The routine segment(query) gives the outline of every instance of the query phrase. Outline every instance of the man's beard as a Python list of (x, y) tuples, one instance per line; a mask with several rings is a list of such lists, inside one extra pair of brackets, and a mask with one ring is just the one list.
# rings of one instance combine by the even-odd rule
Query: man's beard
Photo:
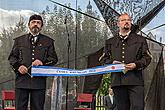
[(129, 30), (131, 28), (128, 27), (124, 27), (124, 30)]
[(124, 29), (125, 30), (129, 30), (130, 29), (129, 24), (125, 24)]
[(39, 33), (40, 29), (39, 28), (35, 26), (36, 27), (34, 27), (31, 29), (32, 33), (36, 34)]

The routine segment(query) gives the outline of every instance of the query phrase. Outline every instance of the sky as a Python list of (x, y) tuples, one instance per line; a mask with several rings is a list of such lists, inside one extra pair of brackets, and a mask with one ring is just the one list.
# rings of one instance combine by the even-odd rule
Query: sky
[[(50, 10), (53, 9), (54, 5), (54, 3), (53, 3), (48, 0), (0, 0), (0, 32), (4, 27), (6, 28), (15, 26), (15, 23), (19, 21), (20, 15), (23, 16), (26, 21), (28, 20), (29, 16), (33, 14), (34, 13), (40, 13), (47, 8), (45, 7), (48, 6), (49, 6)], [(72, 6), (71, 7), (75, 9), (76, 7), (76, 0), (53, 0), (55, 1), (62, 4), (66, 4), (71, 3)], [(77, 5), (81, 7), (85, 13), (86, 9), (86, 5), (87, 6), (89, 2), (88, 0), (82, 1), (84, 0), (77, 0)], [(96, 9), (96, 6), (95, 3), (93, 7)]]
[[(7, 10), (27, 10), (42, 11), (48, 4), (48, 6), (52, 6), (53, 8), (53, 3), (51, 1), (47, 0), (11, 0), (13, 1), (9, 0), (0, 0), (0, 8)], [(75, 8), (76, 6), (76, 0), (51, 0), (62, 4), (68, 3), (72, 3), (72, 7)], [(81, 6), (83, 8), (85, 8), (89, 1), (87, 0), (77, 0), (77, 4)]]
[[(164, 21), (165, 15), (165, 6), (152, 21), (141, 31), (148, 33), (148, 30), (153, 29), (153, 28), (163, 24), (165, 24), (165, 19)], [(150, 31), (151, 32), (158, 37), (157, 38), (156, 40), (159, 41), (160, 37), (162, 37), (162, 43), (164, 43), (165, 45), (165, 26), (163, 26), (159, 28), (154, 30)]]
[[(41, 13), (44, 9), (45, 11), (46, 6), (48, 6), (51, 8), (53, 8), (54, 4), (48, 0), (0, 0), (0, 33), (3, 28), (6, 28), (15, 26), (15, 23), (19, 21), (20, 15), (24, 17), (25, 20), (27, 20), (29, 16), (33, 14), (34, 13)], [(155, 27), (165, 23), (165, 20), (162, 18), (165, 18), (165, 8), (163, 8), (161, 12), (141, 31), (148, 33), (147, 30), (151, 29)], [(157, 36), (157, 39), (156, 39), (158, 42), (161, 36), (164, 44), (165, 44), (165, 37), (164, 39), (165, 31), (165, 26), (158, 29), (152, 31), (150, 32), (154, 33), (152, 34)], [(59, 3), (64, 4), (71, 3), (71, 6), (72, 8), (76, 8), (76, 0), (53, 0)], [(89, 0), (77, 0), (77, 4), (82, 8), (84, 13), (86, 10), (86, 6), (88, 5), (89, 1)], [(94, 0), (90, 0), (90, 1), (93, 7), (93, 10), (97, 10), (97, 12), (99, 12), (96, 6), (93, 1)]]

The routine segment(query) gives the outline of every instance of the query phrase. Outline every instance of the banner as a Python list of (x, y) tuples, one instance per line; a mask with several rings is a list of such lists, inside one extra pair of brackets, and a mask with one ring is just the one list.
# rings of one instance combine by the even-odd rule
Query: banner
[(159, 57), (159, 61), (157, 65), (156, 64), (156, 69), (155, 69), (153, 77), (151, 83), (150, 87), (146, 95), (145, 99), (146, 105), (145, 103), (146, 110), (165, 110), (165, 79), (164, 70), (163, 55), (163, 48), (162, 50)]
[(82, 70), (76, 70), (64, 68), (59, 68), (48, 66), (32, 66), (31, 75), (34, 76), (82, 76), (95, 75), (108, 73), (113, 72), (120, 72), (124, 71), (125, 67), (124, 68), (124, 64), (109, 64), (111, 65), (100, 66), (93, 68), (86, 69)]
[(117, 22), (117, 18), (121, 15), (119, 13), (112, 8), (102, 0), (94, 0), (95, 3), (100, 11), (102, 15), (105, 20), (106, 23), (109, 27), (113, 35), (116, 35), (118, 32), (118, 28), (116, 22)]

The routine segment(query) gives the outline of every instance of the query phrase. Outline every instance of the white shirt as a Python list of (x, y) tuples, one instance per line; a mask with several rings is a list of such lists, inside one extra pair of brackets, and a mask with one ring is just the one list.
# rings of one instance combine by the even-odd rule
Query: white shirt
[(113, 95), (109, 95), (112, 105), (113, 103)]
[(39, 34), (38, 32), (36, 35), (33, 35), (30, 31), (31, 34), (34, 38), (34, 42), (36, 42)]

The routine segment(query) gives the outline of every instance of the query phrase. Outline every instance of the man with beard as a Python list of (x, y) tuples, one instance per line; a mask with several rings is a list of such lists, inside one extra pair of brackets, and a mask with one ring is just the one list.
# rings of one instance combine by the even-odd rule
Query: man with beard
[(119, 31), (118, 35), (106, 40), (104, 52), (103, 56), (102, 56), (100, 61), (105, 64), (113, 63), (114, 64), (121, 63), (125, 64), (125, 70), (124, 72), (120, 72), (112, 73), (111, 76), (111, 85), (114, 92), (114, 98), (116, 99), (116, 103), (119, 110), (144, 110), (144, 83), (142, 75), (143, 71), (143, 69), (147, 67), (150, 63), (151, 59), (151, 54), (150, 54), (146, 40), (144, 37), (133, 32), (131, 32), (131, 17), (126, 13), (125, 13), (120, 16), (119, 16), (117, 24), (119, 28)]
[(41, 30), (43, 26), (43, 21), (41, 16), (39, 15), (33, 14), (29, 19), (28, 25), (29, 29), (29, 33), (21, 36), (14, 39), (14, 44), (11, 52), (8, 59), (16, 74), (15, 85), (15, 92), (16, 110), (27, 110), (28, 108), (28, 102), (30, 98), (30, 109), (35, 110), (44, 110), (45, 93), (46, 87), (46, 77), (31, 77), (31, 66), (50, 65), (55, 65), (58, 61), (54, 45), (54, 40), (40, 33)]

